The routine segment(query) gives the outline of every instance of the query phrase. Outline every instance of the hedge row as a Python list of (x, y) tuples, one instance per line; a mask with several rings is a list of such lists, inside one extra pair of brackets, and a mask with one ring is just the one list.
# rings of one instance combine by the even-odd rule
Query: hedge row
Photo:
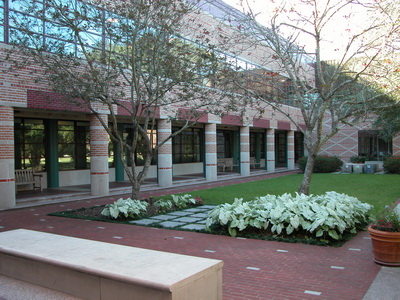
[(400, 156), (390, 156), (392, 157), (388, 157), (384, 162), (384, 168), (385, 172), (397, 174), (400, 174)]
[[(330, 173), (335, 172), (340, 170), (343, 164), (343, 161), (339, 158), (335, 156), (317, 156), (315, 160), (315, 164), (314, 167), (313, 172), (318, 173)], [(300, 169), (304, 172), (307, 163), (308, 157), (303, 157), (298, 160), (298, 165)]]

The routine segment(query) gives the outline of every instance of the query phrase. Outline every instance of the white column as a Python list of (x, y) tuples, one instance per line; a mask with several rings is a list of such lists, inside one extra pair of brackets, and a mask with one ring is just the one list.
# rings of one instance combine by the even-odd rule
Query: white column
[(240, 127), (240, 172), (242, 176), (246, 176), (250, 174), (250, 144), (249, 127), (247, 126), (242, 126), (244, 127)]
[[(173, 171), (172, 166), (173, 168), (172, 157), (172, 140), (169, 140), (160, 147), (158, 151), (158, 182), (159, 186), (166, 187), (172, 186), (173, 178)], [(157, 141), (160, 143), (166, 139), (170, 135), (172, 131), (171, 127), (171, 123), (164, 119), (160, 119), (162, 120), (158, 120), (157, 126), (157, 130), (158, 136)]]
[(272, 172), (276, 171), (275, 170), (275, 129), (267, 129), (266, 140), (266, 151), (267, 167), (267, 171)]
[[(90, 161), (91, 183), (91, 194), (97, 196), (103, 196), (109, 194), (109, 177), (108, 154), (108, 146), (109, 140), (107, 131), (105, 130), (100, 121), (95, 115), (90, 115)], [(108, 114), (102, 114), (98, 116), (103, 119), (106, 124), (108, 119)]]
[(287, 166), (289, 170), (291, 170), (295, 169), (295, 144), (294, 146), (295, 141), (294, 136), (295, 136), (295, 132), (293, 131), (288, 131), (287, 134)]
[(211, 181), (217, 181), (217, 139), (216, 124), (211, 123), (205, 125), (205, 166), (206, 180)]
[(0, 209), (5, 209), (15, 207), (16, 203), (15, 176), (14, 167), (15, 169), (14, 160), (14, 112), (12, 107), (0, 106), (0, 176)]

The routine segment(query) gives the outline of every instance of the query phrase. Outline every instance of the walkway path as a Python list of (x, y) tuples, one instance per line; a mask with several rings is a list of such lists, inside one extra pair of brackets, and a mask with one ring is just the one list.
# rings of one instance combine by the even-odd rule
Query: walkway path
[[(231, 300), (300, 299), (362, 299), (381, 268), (372, 261), (371, 243), (366, 232), (362, 232), (343, 246), (336, 248), (237, 238), (192, 232), (99, 222), (48, 216), (50, 212), (96, 205), (115, 201), (115, 196), (96, 199), (0, 212), (0, 231), (23, 228), (131, 246), (209, 258), (224, 260), (224, 279), (223, 287), (224, 299)], [(152, 191), (152, 195), (158, 194), (184, 192), (195, 189), (195, 187), (186, 186), (175, 189)], [(197, 189), (208, 187), (198, 185)]]

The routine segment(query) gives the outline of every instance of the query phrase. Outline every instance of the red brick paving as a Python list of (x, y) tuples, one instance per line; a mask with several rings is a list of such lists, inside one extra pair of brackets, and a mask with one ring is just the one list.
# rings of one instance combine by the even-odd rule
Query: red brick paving
[[(46, 213), (111, 202), (114, 198), (108, 197), (94, 200), (75, 202), (0, 212), (0, 231), (23, 228), (107, 242), (144, 248), (224, 260), (223, 277), (223, 294), (225, 300), (296, 299), (362, 299), (380, 269), (372, 260), (372, 252), (371, 243), (366, 232), (362, 232), (344, 245), (338, 248), (236, 238), (225, 236), (144, 227), (49, 216)], [(181, 187), (178, 192), (185, 192), (188, 187)], [(158, 194), (172, 192), (169, 190), (156, 192)], [(320, 295), (307, 294), (306, 291)]]

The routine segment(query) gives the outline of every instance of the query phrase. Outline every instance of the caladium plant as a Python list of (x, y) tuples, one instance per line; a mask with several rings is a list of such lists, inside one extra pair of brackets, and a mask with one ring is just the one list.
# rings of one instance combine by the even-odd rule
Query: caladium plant
[(107, 204), (101, 213), (104, 216), (116, 219), (124, 217), (125, 218), (133, 218), (145, 213), (146, 213), (148, 205), (147, 201), (135, 200), (129, 198), (125, 199), (121, 198), (111, 204)]
[(218, 206), (210, 212), (209, 217), (206, 224), (208, 229), (213, 224), (226, 226), (228, 231), (231, 236), (235, 236), (238, 232), (252, 227), (268, 231), (273, 234), (278, 235), (284, 234), (289, 235), (302, 231), (307, 233), (307, 235), (323, 240), (329, 237), (335, 240), (340, 240), (344, 232), (355, 233), (358, 225), (367, 223), (368, 216), (368, 211), (373, 207), (369, 204), (360, 202), (357, 198), (334, 192), (328, 192), (322, 195), (312, 195), (296, 194), (293, 196), (290, 194), (284, 194), (280, 196), (270, 195), (259, 197), (251, 201), (246, 202), (241, 199), (235, 199), (232, 204), (223, 204)]

